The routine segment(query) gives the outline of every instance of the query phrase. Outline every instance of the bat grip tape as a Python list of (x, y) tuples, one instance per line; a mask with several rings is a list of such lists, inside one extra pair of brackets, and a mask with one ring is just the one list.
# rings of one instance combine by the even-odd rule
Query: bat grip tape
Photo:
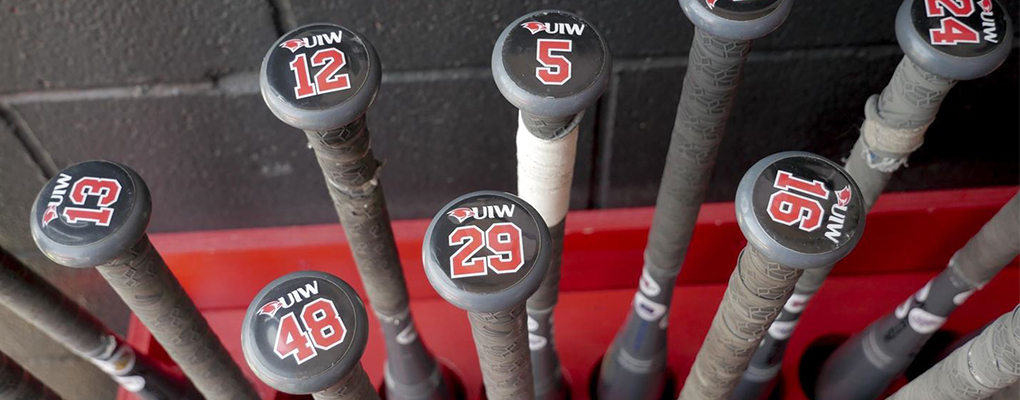
[(903, 387), (888, 399), (896, 400), (947, 399), (983, 399), (1020, 380), (1020, 305), (996, 320), (980, 334)]
[(519, 304), (509, 309), (491, 313), (467, 312), (482, 372), (487, 398), (491, 400), (525, 400), (534, 399), (534, 385), (529, 351), (528, 332), (526, 326), (525, 304)]
[(252, 385), (248, 382), (200, 313), (147, 237), (143, 237), (126, 252), (109, 263), (97, 267), (100, 273), (147, 328), (207, 400), (228, 399), (252, 399), (257, 397)]
[(1020, 194), (1016, 194), (960, 249), (952, 256), (948, 267), (958, 277), (974, 288), (979, 289), (986, 284), (1020, 253)]
[(741, 253), (723, 298), (681, 392), (680, 399), (725, 399), (731, 394), (768, 328), (776, 318), (789, 298), (802, 271), (771, 262), (751, 246), (746, 246)]

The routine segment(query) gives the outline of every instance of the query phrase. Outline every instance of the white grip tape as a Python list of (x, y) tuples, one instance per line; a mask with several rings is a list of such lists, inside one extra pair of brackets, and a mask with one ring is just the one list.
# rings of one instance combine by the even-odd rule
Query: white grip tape
[(516, 136), (517, 158), (518, 196), (533, 206), (540, 214), (548, 226), (554, 226), (564, 220), (568, 209), (578, 133), (577, 127), (562, 137), (551, 140), (540, 139), (528, 131), (519, 114), (518, 129)]
[[(928, 127), (927, 124), (917, 128), (905, 129), (898, 129), (883, 125), (879, 116), (877, 96), (872, 96), (865, 104), (865, 120), (861, 128), (861, 134), (868, 152), (861, 152), (870, 168), (885, 172), (892, 172), (905, 164), (908, 156), (922, 145), (924, 140), (924, 135)], [(873, 154), (877, 152), (884, 155)]]

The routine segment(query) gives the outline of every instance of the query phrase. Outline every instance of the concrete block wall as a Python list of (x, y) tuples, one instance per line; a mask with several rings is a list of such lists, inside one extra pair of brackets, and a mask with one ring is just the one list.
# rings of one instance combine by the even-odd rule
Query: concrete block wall
[[(99, 157), (125, 163), (139, 171), (152, 189), (155, 210), (150, 230), (158, 232), (239, 228), (336, 222), (320, 173), (302, 134), (274, 119), (258, 95), (257, 72), (262, 57), (275, 38), (298, 25), (323, 21), (339, 23), (364, 33), (378, 49), (385, 70), (381, 92), (368, 117), (376, 154), (385, 161), (383, 179), (394, 218), (426, 218), (452, 197), (476, 189), (515, 190), (515, 110), (498, 94), (488, 69), (492, 45), (503, 27), (524, 12), (557, 7), (583, 15), (603, 32), (614, 54), (614, 72), (606, 95), (588, 112), (579, 146), (572, 202), (573, 209), (652, 206), (673, 121), (693, 29), (674, 0), (516, 0), (512, 1), (292, 0), (114, 1), (0, 0), (0, 134), (0, 247), (15, 254), (120, 331), (126, 324), (127, 311), (92, 271), (70, 271), (51, 264), (34, 247), (26, 229), (29, 204), (45, 180), (72, 163)], [(809, 150), (837, 160), (845, 156), (856, 138), (866, 98), (882, 89), (902, 55), (895, 41), (893, 20), (899, 1), (799, 0), (785, 26), (754, 45), (707, 200), (731, 201), (739, 177), (757, 159), (780, 150)], [(1020, 57), (1015, 49), (1003, 66), (989, 77), (959, 84), (946, 101), (923, 146), (889, 184), (892, 191), (1016, 184), (1020, 179), (1018, 93)], [(20, 351), (14, 357), (32, 368), (31, 351)], [(1020, 1), (1006, 0), (1006, 8), (1015, 19)], [(0, 340), (0, 350), (11, 352), (13, 344)]]

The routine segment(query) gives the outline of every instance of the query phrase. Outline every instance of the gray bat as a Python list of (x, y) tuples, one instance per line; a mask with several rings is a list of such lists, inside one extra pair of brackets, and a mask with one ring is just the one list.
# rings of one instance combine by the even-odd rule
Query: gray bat
[(521, 199), (508, 193), (489, 191), (479, 191), (463, 195), (446, 204), (432, 220), (426, 232), (422, 250), (423, 263), (428, 280), (437, 293), (453, 305), (467, 312), (482, 372), (486, 397), (490, 400), (529, 400), (535, 398), (534, 384), (526, 324), (525, 302), (538, 289), (548, 272), (552, 244), (547, 224), (537, 210)]
[[(926, 12), (923, 1), (906, 0), (901, 6), (896, 19), (896, 34), (906, 55), (896, 69), (890, 81), (880, 94), (871, 96), (865, 106), (865, 121), (860, 129), (861, 133), (846, 161), (845, 168), (858, 184), (867, 209), (871, 208), (894, 172), (905, 165), (910, 154), (921, 146), (926, 129), (933, 122), (943, 100), (958, 80), (973, 79), (990, 73), (1004, 61), (1010, 47), (1011, 35), (1000, 36), (997, 42), (961, 43), (952, 46), (932, 43), (930, 31), (943, 17), (911, 18), (912, 13)], [(732, 399), (765, 399), (771, 393), (780, 369), (786, 345), (811, 297), (818, 291), (835, 265), (831, 265), (805, 272), (798, 281), (795, 291), (754, 356)], [(991, 0), (989, 19), (1006, 32), (1011, 32), (1009, 17), (1000, 5)], [(975, 13), (972, 18), (961, 19), (973, 29), (983, 29), (979, 14)], [(966, 0), (967, 5), (977, 8), (978, 1)], [(968, 48), (982, 50), (972, 52), (959, 49)]]
[(241, 344), (246, 361), (258, 378), (278, 391), (291, 394), (311, 394), (315, 400), (376, 400), (380, 398), (359, 362), (367, 344), (368, 319), (364, 304), (354, 289), (347, 283), (332, 275), (316, 271), (300, 271), (288, 274), (271, 282), (257, 294), (246, 311), (242, 325)]
[(752, 166), (739, 183), (735, 203), (738, 224), (748, 242), (739, 257), (723, 298), (680, 394), (682, 400), (709, 399), (726, 399), (735, 388), (755, 349), (793, 291), (795, 283), (803, 271), (830, 265), (846, 256), (857, 245), (865, 225), (864, 203), (852, 178), (838, 165), (817, 155), (801, 152), (784, 152), (767, 157)]
[(441, 366), (420, 340), (409, 307), (409, 298), (380, 180), (381, 163), (374, 158), (365, 115), (376, 96), (381, 81), (382, 68), (374, 47), (359, 33), (337, 25), (324, 23), (302, 26), (284, 35), (273, 44), (263, 60), (260, 76), (261, 93), (268, 107), (280, 120), (305, 132), (325, 178), (326, 186), (346, 235), (369, 302), (382, 329), (386, 343), (387, 359), (385, 373), (387, 398), (393, 400), (436, 400), (451, 399), (452, 394), (443, 376)]
[(597, 389), (598, 397), (604, 399), (626, 398), (646, 400), (659, 399), (665, 382), (667, 319), (674, 289), (708, 185), (752, 40), (762, 37), (776, 29), (786, 18), (793, 4), (792, 0), (745, 2), (730, 0), (680, 0), (681, 8), (695, 26), (695, 30), (684, 81), (644, 255), (642, 276), (629, 313), (606, 353), (601, 364)]
[(565, 221), (569, 203), (579, 126), (585, 110), (599, 98), (607, 85), (611, 71), (611, 57), (605, 40), (591, 24), (574, 14), (556, 10), (545, 10), (527, 14), (510, 23), (497, 40), (492, 55), (492, 72), (497, 86), (506, 99), (520, 110), (517, 134), (517, 155), (518, 195), (537, 209), (549, 226), (552, 242), (551, 262), (548, 274), (540, 287), (527, 303), (529, 336), (536, 398), (547, 400), (566, 399), (569, 395), (562, 373), (553, 335), (553, 311), (557, 302)]
[(0, 400), (60, 400), (63, 399), (42, 382), (6, 355), (0, 352)]
[(151, 199), (147, 186), (139, 175), (128, 167), (108, 161), (89, 161), (73, 165), (60, 172), (43, 187), (32, 208), (31, 221), (32, 236), (41, 251), (54, 262), (71, 268), (88, 268), (95, 267), (182, 370), (207, 400), (227, 399), (231, 400), (252, 399), (257, 396), (252, 384), (246, 379), (147, 237), (146, 230), (151, 212)]

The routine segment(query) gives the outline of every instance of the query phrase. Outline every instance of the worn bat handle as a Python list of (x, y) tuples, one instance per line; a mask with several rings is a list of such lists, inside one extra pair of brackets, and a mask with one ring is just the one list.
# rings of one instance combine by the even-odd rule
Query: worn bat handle
[(207, 400), (225, 399), (236, 400), (257, 398), (257, 394), (225, 349), (149, 240), (146, 234), (125, 253), (111, 261), (97, 267), (102, 275), (200, 391)]
[(490, 313), (482, 312), (467, 312), (482, 372), (486, 395), (489, 400), (527, 400), (534, 399), (534, 385), (528, 343), (528, 332), (526, 326), (526, 311), (523, 303), (509, 309)]
[(996, 275), (1020, 252), (1020, 194), (1016, 194), (959, 250), (954, 254), (949, 263), (948, 268), (953, 271), (970, 286), (975, 289), (981, 288)]
[(200, 399), (198, 392), (190, 383), (167, 371), (163, 366), (146, 355), (137, 353), (132, 347), (107, 329), (89, 313), (7, 253), (0, 250), (0, 301), (13, 312), (77, 354), (95, 364), (128, 391), (134, 392), (141, 398), (147, 400), (178, 399)]
[(63, 399), (43, 383), (3, 353), (0, 353), (0, 400), (60, 400)]
[(923, 399), (927, 400), (950, 399), (982, 399), (1020, 380), (1020, 305), (995, 321), (979, 335), (952, 353), (933, 367), (910, 382), (888, 399), (894, 400)]
[(323, 173), (327, 188), (346, 236), (369, 302), (382, 325), (387, 344), (388, 360), (393, 361), (387, 364), (387, 387), (392, 396), (419, 396), (423, 390), (435, 393), (433, 398), (448, 398), (449, 391), (441, 377), (440, 367), (416, 334), (413, 318), (408, 309), (408, 293), (382, 187), (379, 180), (381, 164), (373, 155), (365, 115), (338, 130), (321, 132), (305, 131)]
[(376, 400), (380, 399), (368, 376), (359, 362), (352, 371), (333, 387), (321, 392), (313, 393), (312, 396), (315, 400)]
[(731, 393), (767, 329), (777, 317), (787, 299), (792, 293), (794, 286), (803, 271), (769, 261), (752, 246), (746, 246), (741, 253), (722, 301), (713, 320), (709, 331), (678, 398), (686, 400), (701, 399), (726, 399)]

